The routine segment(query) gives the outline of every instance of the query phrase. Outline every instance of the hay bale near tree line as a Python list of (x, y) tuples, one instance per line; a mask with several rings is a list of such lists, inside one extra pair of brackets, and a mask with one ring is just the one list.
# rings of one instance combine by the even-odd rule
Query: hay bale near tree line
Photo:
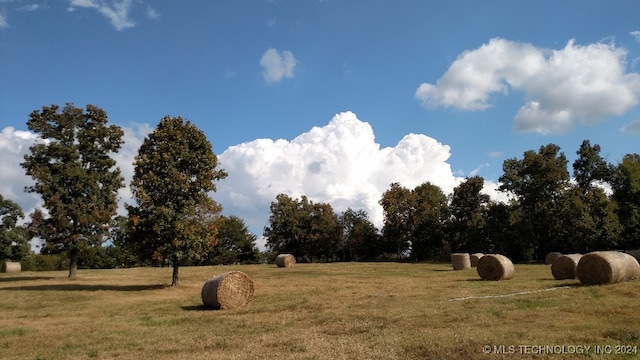
[(295, 257), (291, 254), (279, 254), (276, 258), (276, 263), (278, 267), (290, 267), (294, 265), (295, 265), (296, 261)]
[(451, 256), (451, 261), (453, 269), (454, 270), (460, 270), (469, 269), (471, 268), (470, 255), (467, 253), (452, 253)]
[(1, 267), (0, 272), (5, 273), (12, 273), (21, 272), (21, 263), (17, 262), (4, 262)]
[(471, 267), (477, 267), (477, 264), (480, 258), (481, 258), (485, 255), (482, 253), (473, 253), (475, 254), (471, 254), (470, 257)]
[(551, 252), (547, 254), (545, 258), (545, 264), (549, 265), (553, 263), (557, 258), (563, 255), (562, 253), (558, 252)]
[(201, 293), (202, 301), (205, 306), (217, 309), (233, 309), (245, 306), (251, 301), (254, 293), (254, 285), (252, 280), (244, 273), (240, 271), (229, 271), (207, 280), (203, 286)]
[(622, 282), (640, 278), (640, 265), (634, 257), (626, 253), (615, 251), (599, 251), (589, 253), (583, 256), (580, 260), (577, 267), (577, 276), (581, 283), (588, 285), (601, 285)]
[(578, 263), (583, 255), (581, 254), (570, 254), (568, 255), (563, 255), (555, 259), (551, 266), (551, 270), (552, 274), (556, 280), (572, 279), (576, 279), (576, 271)]
[(485, 280), (508, 280), (512, 278), (515, 272), (514, 266), (510, 259), (505, 256), (497, 254), (490, 254), (482, 256), (478, 261), (477, 268), (478, 275)]

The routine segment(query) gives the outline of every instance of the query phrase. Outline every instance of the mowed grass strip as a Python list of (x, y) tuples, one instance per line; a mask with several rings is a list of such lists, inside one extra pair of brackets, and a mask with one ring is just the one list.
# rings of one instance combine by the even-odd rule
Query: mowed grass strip
[[(604, 286), (581, 286), (577, 280), (554, 280), (548, 265), (515, 265), (515, 276), (509, 281), (481, 281), (475, 269), (453, 271), (450, 264), (366, 263), (299, 264), (289, 268), (278, 268), (274, 265), (202, 267), (184, 267), (180, 269), (181, 287), (170, 288), (171, 268), (144, 268), (105, 270), (80, 270), (78, 280), (68, 281), (65, 272), (28, 272), (0, 275), (0, 359), (253, 359), (265, 357), (283, 359), (438, 359), (515, 358), (553, 359), (559, 355), (483, 354), (483, 346), (517, 345), (634, 345), (640, 343), (640, 318), (636, 314), (640, 298), (640, 280)], [(248, 307), (232, 310), (208, 310), (202, 306), (200, 291), (205, 281), (215, 275), (232, 270), (243, 271), (254, 281), (255, 295)], [(562, 354), (562, 359), (585, 358), (584, 354)], [(619, 358), (635, 358), (620, 354)]]

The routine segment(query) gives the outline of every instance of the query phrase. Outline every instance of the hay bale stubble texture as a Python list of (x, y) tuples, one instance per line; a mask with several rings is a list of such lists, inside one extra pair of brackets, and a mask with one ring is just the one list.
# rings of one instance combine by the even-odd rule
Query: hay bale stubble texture
[(514, 266), (510, 259), (505, 256), (497, 254), (488, 254), (478, 260), (477, 269), (478, 275), (485, 280), (507, 280), (512, 278), (515, 272)]
[(471, 267), (470, 255), (467, 253), (452, 253), (451, 256), (451, 261), (453, 269), (454, 270), (459, 270), (470, 269)]
[(553, 264), (554, 260), (563, 255), (562, 253), (558, 252), (551, 252), (547, 254), (545, 258), (545, 264), (549, 264), (547, 265)]
[(614, 251), (599, 251), (589, 253), (583, 256), (580, 260), (577, 267), (577, 276), (581, 283), (588, 285), (601, 285), (622, 282), (640, 278), (640, 265), (634, 257), (626, 253)]
[(276, 263), (278, 267), (290, 267), (294, 265), (295, 265), (296, 261), (295, 257), (291, 254), (279, 254), (276, 258)]
[(21, 272), (21, 263), (17, 262), (4, 262), (1, 267), (0, 272), (5, 273), (10, 273)]
[(470, 257), (471, 267), (477, 267), (477, 262), (480, 261), (478, 260), (484, 256), (484, 254), (482, 253), (473, 253), (475, 254), (471, 254)]
[(233, 309), (245, 306), (251, 301), (254, 293), (254, 285), (252, 280), (244, 273), (240, 271), (229, 271), (207, 280), (203, 286), (201, 294), (203, 304), (214, 309)]
[(577, 265), (583, 254), (569, 254), (567, 255), (563, 255), (555, 259), (551, 266), (551, 270), (553, 277), (557, 280), (572, 279), (576, 279), (576, 273)]

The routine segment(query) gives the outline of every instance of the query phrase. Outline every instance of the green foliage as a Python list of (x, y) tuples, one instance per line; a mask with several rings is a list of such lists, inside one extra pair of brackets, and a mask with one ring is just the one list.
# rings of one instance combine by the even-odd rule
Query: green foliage
[(368, 214), (363, 210), (356, 211), (349, 208), (340, 215), (340, 223), (342, 224), (344, 233), (344, 243), (342, 246), (343, 252), (342, 259), (348, 261), (356, 261), (375, 260), (379, 255), (384, 254), (383, 244), (375, 226), (368, 218)]
[(218, 161), (205, 134), (189, 121), (185, 121), (180, 117), (166, 117), (162, 119), (156, 128), (143, 142), (134, 161), (135, 173), (130, 187), (138, 206), (127, 205), (131, 229), (127, 242), (129, 250), (138, 256), (142, 262), (150, 261), (173, 266), (172, 286), (178, 286), (178, 267), (184, 263), (198, 262), (205, 258), (216, 243), (217, 223), (221, 208), (208, 194), (217, 190), (214, 182), (223, 179), (228, 175), (218, 167)]
[(31, 251), (30, 248), (28, 236), (24, 228), (17, 225), (18, 220), (24, 217), (23, 211), (18, 204), (0, 195), (0, 260), (20, 261), (28, 256)]
[(30, 231), (32, 236), (36, 236), (44, 240), (45, 244), (42, 251), (50, 254), (67, 253), (70, 260), (69, 277), (75, 278), (79, 253), (91, 247), (100, 246), (108, 230), (117, 207), (116, 194), (123, 185), (123, 180), (114, 160), (109, 156), (119, 150), (122, 143), (123, 131), (116, 125), (107, 125), (107, 113), (94, 105), (87, 105), (85, 111), (68, 103), (61, 111), (56, 104), (31, 113), (27, 125), (30, 130), (40, 135), (40, 140), (29, 148), (30, 154), (25, 155), (22, 165), (28, 175), (34, 179), (35, 185), (26, 187), (25, 191), (41, 194), (48, 216), (37, 210), (31, 216)]
[(329, 204), (321, 203), (314, 204), (304, 195), (300, 200), (294, 199), (285, 194), (279, 194), (270, 206), (271, 213), (268, 226), (265, 227), (263, 235), (267, 238), (267, 246), (272, 251), (282, 253), (292, 253), (301, 261), (311, 262), (315, 260), (326, 261), (333, 261), (338, 259), (342, 242), (343, 233), (342, 226), (338, 217)]
[[(538, 153), (531, 151), (525, 151), (523, 159), (519, 160), (514, 158), (505, 160), (503, 164), (504, 174), (498, 179), (501, 183), (500, 190), (510, 192), (516, 196), (518, 206), (522, 209), (521, 223), (518, 227), (520, 236), (526, 243), (530, 244), (530, 249), (522, 254), (532, 252), (537, 259), (543, 259), (545, 254), (558, 248), (563, 242), (562, 234), (564, 229), (561, 216), (563, 192), (569, 187), (569, 174), (567, 168), (568, 161), (557, 145), (550, 144), (541, 147)], [(525, 257), (523, 260), (530, 260)]]
[(218, 223), (218, 229), (217, 244), (210, 255), (207, 264), (216, 265), (222, 264), (226, 265), (231, 264), (253, 264), (258, 263), (260, 259), (260, 255), (255, 243), (257, 237), (250, 232), (242, 219), (234, 215), (227, 217), (223, 216)]
[(450, 202), (451, 220), (449, 226), (451, 249), (452, 252), (458, 252), (465, 251), (473, 253), (476, 252), (484, 252), (487, 245), (484, 233), (485, 227), (487, 206), (490, 200), (489, 196), (481, 193), (484, 186), (484, 178), (477, 176), (468, 178), (454, 189)]
[(613, 174), (611, 183), (613, 190), (613, 197), (618, 207), (617, 213), (620, 221), (623, 227), (622, 238), (624, 247), (632, 249), (640, 248), (640, 155), (634, 153), (626, 155), (621, 162), (611, 168)]

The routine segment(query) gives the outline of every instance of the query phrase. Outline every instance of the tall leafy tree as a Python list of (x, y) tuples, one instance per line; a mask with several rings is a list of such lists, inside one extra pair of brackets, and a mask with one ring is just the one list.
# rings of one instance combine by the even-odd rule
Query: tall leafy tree
[(568, 161), (557, 145), (549, 144), (541, 147), (537, 153), (533, 151), (526, 151), (522, 159), (508, 159), (504, 161), (503, 168), (504, 174), (498, 179), (502, 183), (500, 190), (510, 192), (516, 196), (522, 215), (520, 227), (522, 239), (530, 245), (531, 255), (541, 259), (548, 251), (553, 251), (561, 245), (564, 226), (561, 215), (564, 191), (569, 187), (569, 174), (567, 168)]
[(595, 181), (605, 181), (610, 179), (610, 168), (604, 159), (600, 155), (601, 147), (597, 144), (591, 145), (589, 140), (584, 140), (576, 153), (578, 156), (573, 165), (573, 174), (577, 184), (583, 191), (583, 193), (587, 193), (592, 187)]
[(467, 179), (456, 187), (454, 189), (451, 200), (450, 208), (452, 217), (449, 228), (450, 234), (451, 250), (457, 252), (461, 251), (470, 252), (482, 252), (486, 246), (484, 242), (485, 239), (483, 234), (485, 225), (487, 206), (490, 200), (489, 196), (481, 193), (484, 186), (484, 178), (475, 176)]
[(17, 225), (18, 220), (25, 217), (20, 206), (11, 200), (6, 199), (0, 194), (0, 261), (3, 260), (19, 261), (30, 253), (30, 247), (28, 241), (28, 237), (24, 228)]
[(205, 134), (189, 121), (185, 121), (182, 117), (173, 117), (165, 116), (160, 122), (154, 131), (145, 138), (134, 161), (134, 175), (130, 185), (137, 205), (127, 205), (132, 230), (128, 237), (128, 246), (144, 261), (151, 261), (172, 266), (172, 286), (179, 286), (179, 266), (187, 262), (196, 262), (207, 256), (216, 242), (217, 224), (221, 208), (208, 194), (216, 191), (215, 182), (226, 177), (226, 172), (218, 167), (218, 161)]
[(210, 256), (211, 262), (215, 264), (227, 264), (242, 263), (244, 264), (257, 263), (259, 259), (259, 251), (255, 244), (256, 240), (256, 236), (250, 232), (242, 219), (234, 215), (229, 216), (223, 216), (218, 223), (218, 232), (217, 243)]
[(381, 246), (380, 237), (375, 226), (369, 219), (366, 211), (362, 210), (354, 210), (349, 208), (341, 214), (340, 219), (344, 232), (343, 259), (349, 261), (374, 260), (378, 255), (382, 255), (384, 251)]
[(413, 209), (411, 219), (413, 230), (411, 244), (411, 255), (414, 260), (420, 261), (432, 258), (442, 258), (450, 252), (450, 248), (446, 226), (449, 215), (449, 209), (446, 197), (441, 188), (428, 182), (426, 182), (413, 189), (411, 193), (413, 198)]
[(413, 219), (415, 204), (414, 197), (411, 191), (397, 183), (391, 183), (389, 189), (383, 193), (379, 203), (383, 209), (384, 221), (382, 231), (382, 235), (385, 251), (386, 252), (399, 256), (409, 249), (415, 230)]
[(117, 209), (117, 191), (124, 186), (120, 171), (111, 155), (120, 150), (123, 132), (117, 125), (108, 125), (107, 113), (94, 105), (87, 105), (85, 110), (68, 104), (62, 110), (56, 105), (42, 107), (41, 111), (32, 112), (27, 123), (28, 129), (40, 135), (40, 140), (30, 147), (30, 154), (25, 155), (22, 166), (35, 181), (35, 185), (25, 187), (27, 192), (41, 194), (48, 215), (38, 212), (33, 214), (30, 227), (35, 235), (46, 241), (42, 251), (50, 254), (66, 252), (70, 261), (69, 270), (69, 278), (75, 278), (79, 256), (88, 248), (101, 245)]
[(618, 208), (617, 212), (619, 220), (623, 228), (622, 234), (623, 242), (621, 245), (626, 248), (633, 249), (640, 247), (640, 155), (634, 153), (625, 155), (622, 160), (616, 166), (612, 167), (613, 174), (612, 179), (613, 196)]

